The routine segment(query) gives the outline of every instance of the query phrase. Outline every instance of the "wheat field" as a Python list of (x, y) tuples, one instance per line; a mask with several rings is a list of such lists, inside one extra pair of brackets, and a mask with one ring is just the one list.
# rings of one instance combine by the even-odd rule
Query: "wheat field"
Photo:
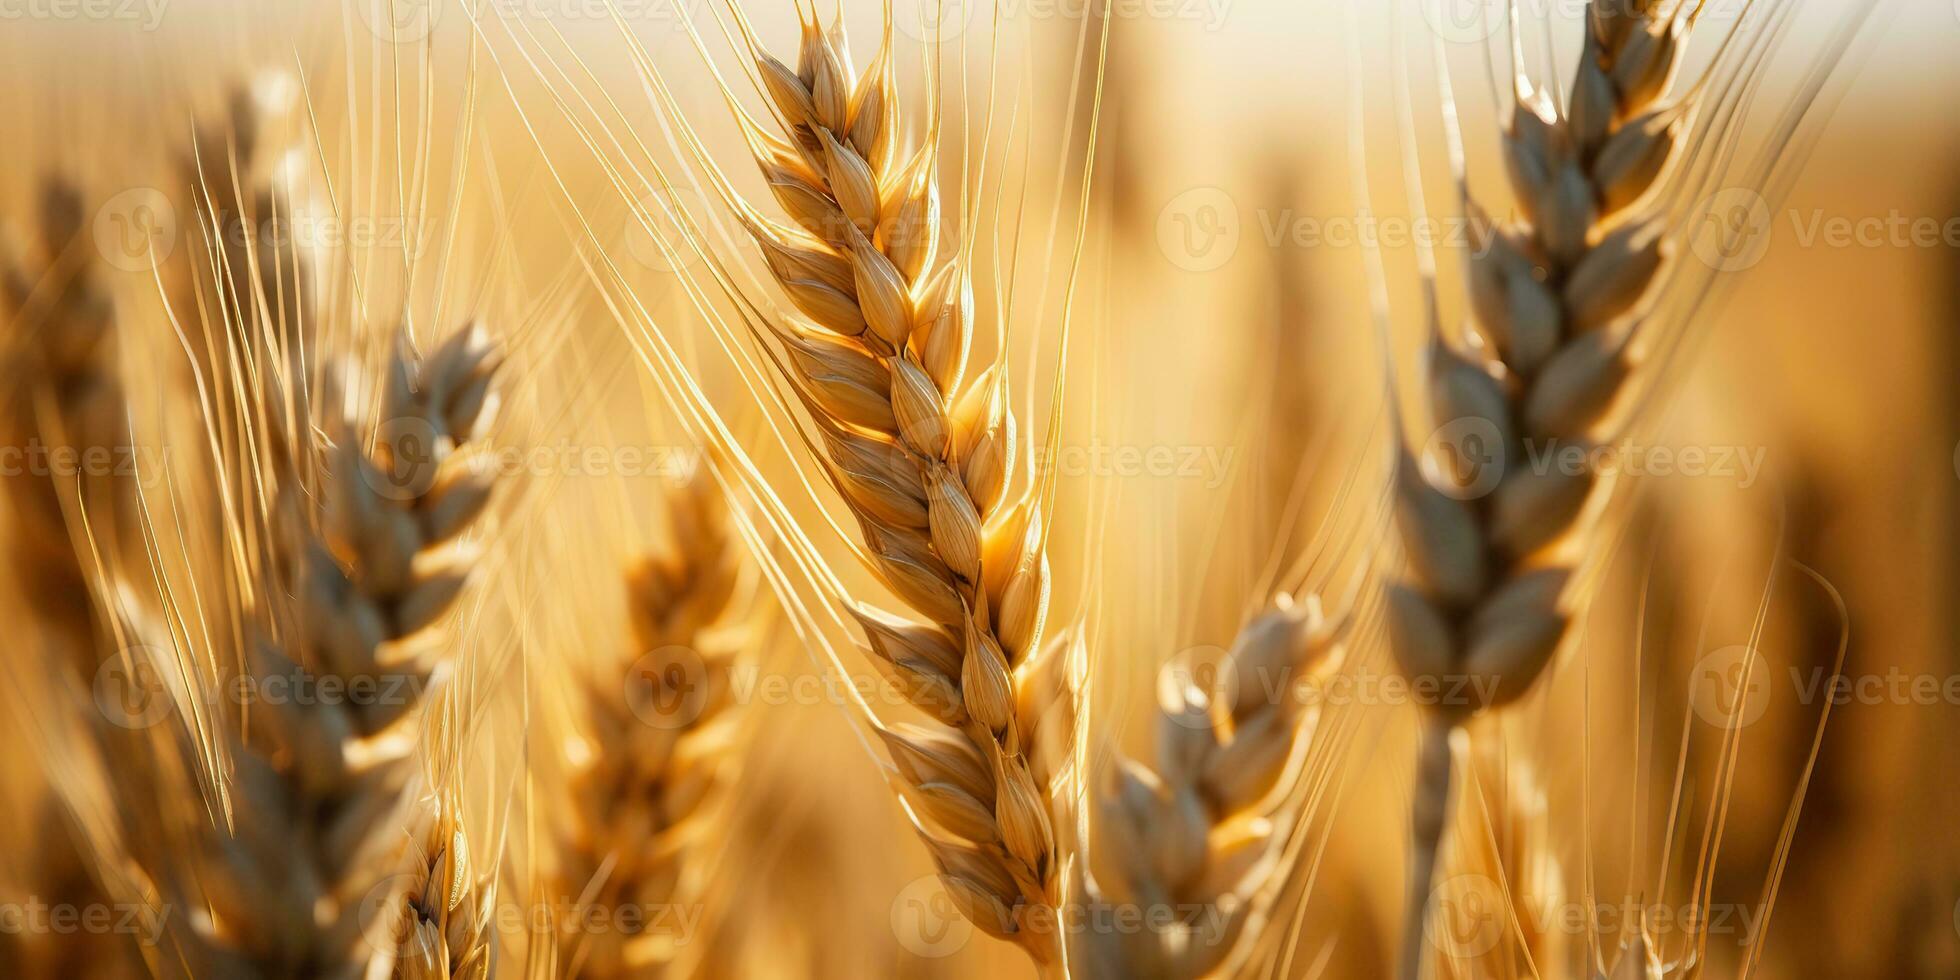
[(1960, 284), (1960, 130), (1950, 121), (1960, 7), (1932, 0), (173, 0), (0, 0), (0, 613), (0, 746), (0, 977), (1583, 978), (1960, 977), (1960, 797), (1948, 751), (1960, 737)]

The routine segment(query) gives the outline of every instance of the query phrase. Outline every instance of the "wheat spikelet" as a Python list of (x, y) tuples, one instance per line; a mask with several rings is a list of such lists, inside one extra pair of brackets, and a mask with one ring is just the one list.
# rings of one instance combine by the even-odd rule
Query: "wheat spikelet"
[[(711, 478), (699, 475), (670, 500), (671, 547), (641, 559), (626, 578), (635, 645), (625, 658), (586, 678), (582, 703), (593, 732), (589, 763), (573, 777), (573, 824), (561, 847), (558, 895), (573, 901), (574, 919), (565, 925), (578, 935), (562, 949), (563, 975), (608, 978), (648, 975), (666, 958), (668, 936), (656, 929), (630, 932), (618, 910), (666, 910), (685, 898), (681, 879), (690, 846), (704, 829), (701, 810), (706, 795), (729, 780), (733, 760), (730, 669), (743, 634), (728, 623), (741, 572), (740, 551), (732, 539), (724, 503)], [(588, 907), (609, 918), (604, 928), (581, 929)]]
[(1182, 920), (1170, 930), (1096, 931), (1091, 939), (1118, 948), (1102, 952), (1098, 975), (1191, 979), (1209, 974), (1233, 951), (1247, 922), (1249, 900), (1261, 881), (1260, 868), (1278, 838), (1273, 822), (1261, 817), (1256, 808), (1280, 779), (1307, 719), (1301, 702), (1290, 695), (1294, 683), (1335, 655), (1336, 636), (1313, 598), (1297, 604), (1282, 595), (1275, 608), (1254, 619), (1241, 632), (1216, 678), (1180, 678), (1182, 689), (1169, 692), (1156, 724), (1157, 760), (1154, 769), (1134, 760), (1121, 760), (1112, 788), (1100, 800), (1103, 834), (1097, 841), (1097, 861), (1108, 865), (1097, 879), (1108, 899), (1146, 910), (1176, 909)]
[(907, 617), (854, 608), (875, 657), (906, 694), (941, 723), (881, 730), (915, 805), (954, 839), (925, 835), (950, 893), (965, 914), (988, 933), (1020, 943), (1041, 965), (1055, 965), (1060, 952), (1050, 922), (1060, 891), (1053, 801), (1054, 756), (1039, 746), (1066, 740), (1066, 721), (1074, 717), (1066, 644), (1042, 645), (1050, 579), (1041, 509), (1033, 490), (1009, 500), (1021, 448), (1002, 370), (967, 377), (975, 313), (964, 255), (939, 255), (939, 202), (934, 177), (936, 121), (910, 156), (902, 154), (899, 103), (892, 76), (890, 22), (869, 70), (853, 72), (841, 40), (805, 13), (797, 68), (760, 53), (756, 67), (787, 138), (749, 129), (749, 142), (773, 194), (795, 227), (740, 210), (778, 286), (807, 320), (786, 314), (769, 320), (785, 353), (776, 359), (812, 416), (829, 476), (858, 521), (871, 569), (912, 612)]
[(417, 363), (400, 350), (388, 365), (375, 444), (344, 423), (336, 434), (320, 484), (307, 497), (295, 486), (281, 490), (278, 578), (259, 593), (270, 603), (287, 596), (291, 607), (256, 610), (250, 678), (269, 692), (338, 689), (350, 697), (268, 697), (250, 710), (248, 739), (233, 752), (231, 828), (208, 827), (192, 876), (210, 912), (197, 920), (197, 974), (358, 976), (373, 952), (354, 913), (365, 888), (381, 878), (400, 852), (402, 796), (410, 761), (402, 722), (416, 707), (445, 654), (430, 629), (462, 592), (476, 557), (459, 539), (490, 500), (492, 472), (471, 467), (460, 449), (481, 434), (495, 404), (491, 384), (499, 361), (481, 328), (471, 325)]
[[(1568, 108), (1562, 113), (1549, 92), (1519, 80), (1517, 105), (1503, 139), (1505, 166), (1521, 212), (1515, 224), (1493, 227), (1481, 220), (1467, 282), (1479, 334), (1463, 352), (1432, 334), (1427, 381), (1433, 419), (1438, 428), (1466, 422), (1488, 429), (1502, 458), (1522, 462), (1525, 450), (1559, 440), (1580, 444), (1613, 403), (1632, 372), (1629, 344), (1649, 290), (1670, 255), (1662, 215), (1640, 206), (1675, 154), (1692, 97), (1663, 103), (1695, 13), (1688, 4), (1641, 0), (1588, 6), (1584, 46)], [(1469, 676), (1501, 706), (1528, 692), (1564, 637), (1567, 616), (1561, 600), (1572, 569), (1544, 553), (1572, 531), (1597, 481), (1590, 468), (1510, 468), (1482, 500), (1478, 472), (1456, 470), (1431, 480), (1404, 451), (1396, 473), (1397, 512), (1412, 578), (1390, 589), (1392, 646), (1403, 672), (1418, 680)], [(1419, 760), (1403, 970), (1411, 977), (1420, 952), (1422, 916), (1447, 805), (1450, 766), (1448, 732), (1474, 705), (1449, 705), (1430, 713)]]

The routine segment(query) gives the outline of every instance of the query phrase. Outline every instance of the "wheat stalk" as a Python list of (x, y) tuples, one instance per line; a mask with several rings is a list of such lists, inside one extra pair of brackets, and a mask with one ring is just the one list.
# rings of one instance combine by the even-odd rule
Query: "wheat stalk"
[[(1441, 855), (1442, 890), (1455, 886), (1457, 910), (1439, 906), (1431, 911), (1430, 936), (1439, 944), (1452, 943), (1436, 964), (1440, 978), (1507, 976), (1564, 976), (1571, 969), (1562, 920), (1564, 895), (1560, 866), (1550, 844), (1551, 824), (1544, 790), (1527, 763), (1481, 750), (1466, 767), (1464, 804), (1456, 808), (1455, 827)], [(1485, 913), (1469, 936), (1455, 935), (1449, 917), (1464, 909)]]
[(1018, 456), (1016, 419), (1009, 410), (1004, 370), (966, 377), (975, 315), (965, 255), (938, 255), (940, 208), (934, 176), (936, 120), (909, 157), (902, 154), (899, 102), (892, 76), (890, 22), (869, 70), (853, 72), (840, 35), (827, 32), (806, 12), (796, 69), (758, 51), (756, 70), (784, 130), (781, 137), (748, 126), (749, 142), (769, 187), (795, 227), (739, 210), (778, 286), (808, 321), (785, 314), (767, 318), (784, 352), (775, 361), (810, 412), (829, 476), (862, 530), (867, 565), (912, 612), (905, 617), (854, 607), (874, 655), (910, 698), (941, 724), (880, 729), (914, 804), (949, 836), (924, 835), (955, 903), (984, 931), (1019, 943), (1044, 967), (1058, 968), (1060, 947), (1051, 924), (1060, 889), (1052, 788), (1056, 764), (1038, 745), (1062, 737), (1074, 713), (1064, 645), (1041, 648), (1050, 582), (1041, 509), (1031, 486), (1018, 501), (1008, 499)]
[(249, 730), (232, 756), (230, 827), (207, 827), (192, 874), (210, 910), (195, 923), (199, 974), (358, 976), (371, 956), (356, 913), (365, 888), (383, 877), (399, 852), (409, 756), (404, 725), (446, 655), (430, 628), (456, 603), (476, 559), (460, 538), (491, 498), (493, 472), (472, 466), (459, 450), (482, 433), (494, 403), (492, 382), (499, 360), (483, 331), (472, 324), (417, 363), (405, 350), (394, 353), (383, 383), (380, 424), (372, 447), (348, 424), (339, 428), (318, 488), (282, 487), (274, 539), (281, 562), (260, 595), (268, 603), (287, 595), (290, 609), (256, 609), (249, 677), (268, 689), (357, 691), (367, 687), (370, 696), (338, 698), (269, 697), (248, 716)]
[(1237, 946), (1249, 918), (1250, 904), (1280, 834), (1274, 822), (1258, 818), (1258, 808), (1285, 772), (1297, 741), (1310, 722), (1300, 701), (1289, 695), (1294, 684), (1335, 656), (1336, 635), (1312, 597), (1298, 604), (1282, 595), (1273, 609), (1252, 620), (1240, 633), (1217, 676), (1182, 677), (1157, 718), (1155, 768), (1131, 759), (1120, 760), (1113, 787), (1100, 798), (1103, 835), (1097, 839), (1097, 860), (1108, 868), (1096, 878), (1107, 898), (1144, 910), (1175, 909), (1182, 918), (1171, 930), (1097, 930), (1091, 939), (1107, 947), (1099, 958), (1100, 975), (1190, 979), (1212, 973)]
[[(1661, 212), (1641, 203), (1674, 158), (1692, 98), (1664, 102), (1697, 7), (1661, 0), (1589, 5), (1583, 49), (1567, 110), (1561, 113), (1550, 92), (1519, 81), (1518, 102), (1503, 140), (1505, 166), (1521, 212), (1517, 222), (1495, 228), (1481, 220), (1468, 275), (1471, 304), (1482, 336), (1461, 352), (1433, 334), (1427, 378), (1432, 417), (1440, 428), (1466, 419), (1489, 429), (1505, 459), (1522, 459), (1521, 449), (1561, 439), (1581, 443), (1614, 402), (1633, 370), (1628, 346), (1651, 286), (1670, 255)], [(1495, 708), (1529, 691), (1563, 639), (1568, 617), (1561, 604), (1572, 568), (1546, 551), (1573, 530), (1597, 480), (1590, 468), (1512, 469), (1480, 500), (1474, 498), (1478, 473), (1459, 471), (1427, 478), (1405, 450), (1396, 472), (1397, 513), (1412, 575), (1390, 592), (1392, 645), (1402, 670), (1412, 678), (1468, 677), (1489, 683)], [(1405, 977), (1417, 976), (1423, 917), (1448, 803), (1450, 779), (1449, 731), (1476, 705), (1445, 705), (1431, 712), (1422, 732), (1412, 826), (1413, 843), (1402, 967)]]
[[(578, 931), (585, 910), (666, 909), (683, 898), (682, 875), (691, 844), (705, 829), (702, 805), (709, 793), (732, 778), (731, 665), (741, 637), (724, 629), (741, 575), (740, 550), (731, 537), (725, 505), (712, 480), (700, 475), (669, 500), (672, 545), (641, 560), (626, 577), (634, 643), (630, 657), (588, 677), (582, 703), (593, 732), (589, 761), (573, 778), (573, 825), (561, 845), (558, 894), (573, 899), (575, 918), (565, 928)], [(628, 930), (628, 919), (618, 919), (562, 950), (563, 975), (611, 978), (644, 975), (669, 956), (664, 933)]]

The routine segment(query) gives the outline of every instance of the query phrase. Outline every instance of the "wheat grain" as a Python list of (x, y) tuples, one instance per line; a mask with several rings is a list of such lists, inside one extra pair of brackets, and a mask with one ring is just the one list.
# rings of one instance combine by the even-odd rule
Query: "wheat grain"
[[(1505, 166), (1521, 212), (1518, 222), (1494, 227), (1470, 204), (1477, 235), (1467, 281), (1479, 335), (1464, 352), (1433, 335), (1427, 376), (1432, 418), (1439, 427), (1474, 423), (1510, 461), (1555, 439), (1581, 444), (1633, 372), (1628, 344), (1646, 296), (1670, 253), (1662, 216), (1640, 206), (1676, 154), (1690, 99), (1664, 103), (1695, 12), (1679, 2), (1589, 4), (1583, 48), (1569, 105), (1562, 113), (1549, 92), (1523, 82), (1503, 142)], [(1563, 638), (1568, 617), (1561, 604), (1571, 568), (1543, 555), (1572, 531), (1597, 481), (1591, 468), (1508, 468), (1485, 499), (1475, 499), (1483, 473), (1460, 469), (1428, 479), (1405, 451), (1396, 474), (1397, 513), (1413, 578), (1390, 589), (1392, 644), (1402, 670), (1414, 679), (1469, 677), (1493, 693), (1492, 708), (1529, 692)], [(1475, 705), (1449, 705), (1430, 713), (1419, 755), (1403, 973), (1414, 977), (1436, 849), (1444, 824), (1450, 783), (1449, 730)]]
[[(571, 900), (575, 918), (564, 925), (578, 937), (562, 949), (563, 975), (608, 978), (648, 975), (670, 955), (671, 935), (615, 915), (618, 910), (675, 908), (683, 895), (683, 871), (691, 845), (706, 829), (702, 804), (710, 792), (729, 782), (738, 760), (730, 712), (732, 660), (744, 642), (745, 627), (726, 622), (738, 614), (731, 606), (741, 577), (740, 551), (731, 538), (725, 506), (713, 481), (703, 473), (673, 495), (669, 507), (672, 544), (637, 563), (626, 580), (635, 651), (585, 679), (584, 717), (592, 727), (589, 763), (573, 776), (573, 824), (561, 847), (558, 894)], [(583, 929), (589, 908), (601, 916), (595, 929)]]
[(1097, 951), (1098, 975), (1193, 978), (1211, 974), (1237, 946), (1247, 922), (1252, 896), (1262, 882), (1261, 868), (1278, 839), (1274, 822), (1258, 818), (1257, 806), (1280, 780), (1308, 719), (1301, 701), (1291, 695), (1294, 685), (1335, 656), (1336, 637), (1313, 598), (1296, 604), (1282, 595), (1275, 608), (1254, 619), (1241, 632), (1217, 676), (1180, 678), (1156, 721), (1156, 767), (1122, 759), (1113, 786), (1101, 799), (1102, 833), (1095, 841), (1099, 883), (1107, 899), (1142, 910), (1176, 909), (1179, 919), (1169, 930), (1096, 930), (1089, 939), (1109, 948)]
[(853, 72), (841, 40), (805, 13), (797, 68), (760, 53), (756, 68), (788, 138), (751, 130), (750, 144), (772, 193), (795, 227), (741, 212), (778, 286), (807, 321), (785, 314), (769, 319), (787, 356), (778, 359), (815, 424), (829, 476), (858, 521), (872, 569), (912, 612), (909, 617), (855, 609), (872, 652), (904, 692), (942, 724), (881, 729), (913, 803), (954, 840), (925, 834), (953, 901), (983, 930), (1021, 944), (1043, 967), (1057, 967), (1061, 949), (1051, 927), (1060, 889), (1053, 803), (1054, 756), (1038, 746), (1064, 739), (1074, 713), (1066, 644), (1041, 644), (1050, 587), (1042, 512), (1032, 490), (1010, 501), (1021, 447), (1000, 369), (967, 377), (976, 314), (964, 255), (940, 255), (939, 200), (934, 178), (937, 126), (929, 122), (921, 145), (905, 156), (888, 25), (869, 69)]

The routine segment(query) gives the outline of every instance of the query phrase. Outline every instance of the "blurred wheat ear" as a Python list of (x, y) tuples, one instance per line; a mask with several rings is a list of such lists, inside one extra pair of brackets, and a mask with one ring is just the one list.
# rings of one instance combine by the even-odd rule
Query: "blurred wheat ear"
[(622, 909), (672, 909), (691, 899), (688, 863), (697, 843), (715, 832), (703, 803), (711, 793), (732, 782), (742, 752), (732, 706), (731, 667), (754, 632), (736, 593), (742, 582), (741, 548), (731, 537), (725, 504), (711, 476), (701, 471), (668, 501), (670, 545), (641, 559), (626, 577), (633, 643), (582, 680), (587, 762), (574, 776), (570, 826), (560, 847), (556, 896), (568, 902), (575, 918), (563, 925), (562, 975), (603, 979), (645, 975), (673, 957), (672, 945), (700, 937), (673, 937), (651, 921), (643, 931), (609, 917), (592, 929), (581, 928), (585, 908), (607, 917)]
[[(57, 179), (43, 187), (36, 231), (47, 264), (36, 271), (19, 262), (9, 263), (0, 284), (11, 323), (0, 389), (4, 394), (5, 445), (22, 448), (45, 447), (51, 462), (66, 451), (79, 463), (97, 453), (128, 453), (132, 449), (125, 401), (116, 359), (115, 305), (95, 272), (93, 244), (84, 233), (84, 204), (79, 190)], [(16, 579), (28, 592), (39, 621), (72, 650), (84, 681), (93, 676), (103, 624), (95, 607), (97, 558), (113, 562), (121, 555), (95, 555), (95, 548), (115, 545), (118, 535), (136, 556), (141, 546), (131, 540), (133, 497), (128, 481), (99, 476), (77, 464), (74, 472), (45, 472), (23, 467), (7, 478), (5, 498), (10, 509)], [(90, 541), (83, 517), (102, 534), (113, 536), (102, 542)]]
[[(369, 427), (337, 422), (331, 445), (316, 444), (311, 425), (290, 438), (325, 457), (318, 486), (304, 488), (270, 481), (280, 495), (267, 508), (274, 558), (248, 625), (251, 647), (244, 681), (274, 691), (371, 690), (373, 698), (267, 697), (252, 710), (249, 729), (230, 751), (229, 793), (197, 847), (194, 867), (180, 883), (188, 908), (204, 910), (187, 942), (196, 974), (361, 976), (379, 954), (363, 904), (398, 865), (411, 808), (412, 719), (451, 655), (435, 625), (455, 606), (478, 558), (465, 535), (492, 497), (494, 471), (471, 465), (467, 445), (483, 435), (494, 408), (493, 381), (500, 359), (482, 328), (471, 324), (422, 359), (398, 348), (381, 379), (380, 417)], [(223, 730), (238, 740), (236, 719)]]
[[(1444, 75), (1444, 111), (1465, 212), (1474, 230), (1466, 280), (1475, 328), (1454, 344), (1444, 338), (1431, 294), (1425, 378), (1431, 420), (1451, 457), (1429, 472), (1401, 445), (1393, 492), (1410, 577), (1390, 587), (1390, 627), (1394, 654), (1404, 674), (1442, 686), (1467, 678), (1487, 702), (1443, 705), (1426, 712), (1418, 755), (1401, 971), (1416, 978), (1424, 949), (1423, 924), (1452, 784), (1450, 734), (1474, 710), (1507, 706), (1531, 691), (1565, 636), (1576, 573), (1590, 550), (1580, 520), (1601, 478), (1588, 466), (1531, 466), (1537, 455), (1568, 444), (1589, 450), (1616, 408), (1637, 414), (1638, 400), (1623, 399), (1636, 375), (1635, 351), (1679, 327), (1662, 314), (1692, 315), (1700, 298), (1663, 309), (1674, 249), (1688, 230), (1682, 196), (1725, 168), (1752, 85), (1744, 84), (1782, 34), (1772, 26), (1787, 4), (1751, 10), (1738, 22), (1706, 77), (1676, 93), (1675, 76), (1704, 5), (1664, 0), (1588, 3), (1577, 73), (1566, 104), (1526, 78), (1521, 39), (1512, 23), (1513, 100), (1502, 136), (1502, 158), (1519, 217), (1497, 224), (1470, 199), (1453, 125), (1455, 108)], [(1495, 485), (1488, 467), (1457, 466), (1481, 448), (1499, 454)], [(1771, 138), (1767, 158), (1775, 161), (1790, 133)], [(1800, 121), (1809, 95), (1791, 110)]]
[[(86, 207), (80, 189), (58, 177), (43, 183), (34, 227), (40, 265), (9, 253), (0, 272), (0, 304), (7, 326), (0, 353), (0, 443), (19, 453), (4, 480), (9, 578), (32, 611), (33, 642), (21, 643), (9, 656), (45, 658), (7, 665), (8, 670), (53, 676), (60, 722), (79, 720), (83, 753), (103, 766), (126, 770), (146, 752), (144, 735), (112, 725), (88, 700), (100, 670), (117, 657), (129, 624), (117, 607), (126, 594), (142, 592), (149, 567), (135, 519), (134, 448), (118, 360), (118, 322), (115, 304), (99, 273), (94, 245), (86, 233)], [(149, 882), (131, 852), (143, 850), (147, 824), (139, 815), (153, 785), (139, 763), (117, 779), (56, 766), (47, 770), (52, 844), (34, 855), (34, 887), (43, 898), (83, 908), (155, 900)], [(143, 969), (134, 945), (85, 935), (10, 934), (0, 955), (26, 971), (115, 976)], [(85, 799), (105, 800), (116, 812), (82, 815)]]

